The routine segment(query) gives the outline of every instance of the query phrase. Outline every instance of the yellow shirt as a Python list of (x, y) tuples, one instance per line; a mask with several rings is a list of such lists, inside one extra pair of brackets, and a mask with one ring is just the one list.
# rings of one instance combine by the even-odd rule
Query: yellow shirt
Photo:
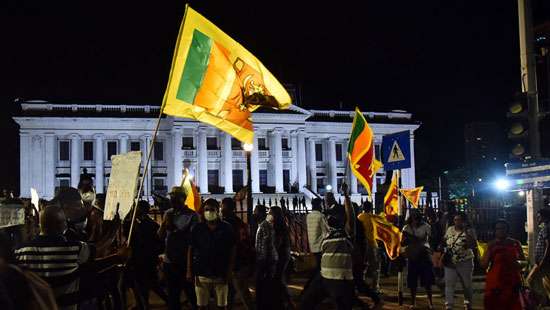
[(376, 241), (374, 238), (374, 234), (372, 220), (373, 214), (362, 212), (362, 213), (358, 215), (358, 219), (362, 224), (364, 232), (365, 237), (367, 241), (368, 246), (375, 248), (379, 247), (378, 246)]

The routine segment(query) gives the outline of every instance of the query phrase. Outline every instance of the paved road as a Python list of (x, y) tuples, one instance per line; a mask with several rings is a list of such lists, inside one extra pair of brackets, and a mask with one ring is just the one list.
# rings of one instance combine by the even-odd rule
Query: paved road
[[(399, 306), (397, 296), (397, 278), (396, 276), (381, 279), (381, 287), (384, 294), (384, 303), (381, 309), (407, 309), (407, 306), (410, 302), (410, 295), (406, 291), (404, 295), (405, 299), (404, 306)], [(293, 278), (289, 283), (288, 288), (291, 295), (296, 303), (298, 302), (297, 297), (301, 291), (306, 280), (303, 278)], [(483, 286), (482, 279), (478, 279), (474, 285), (475, 290), (473, 309), (479, 310), (483, 308), (483, 293), (482, 288)], [(444, 309), (444, 300), (441, 292), (438, 288), (434, 286), (434, 295), (433, 297), (435, 309)], [(426, 296), (424, 291), (419, 289), (417, 301), (417, 309), (428, 309)], [(167, 309), (164, 304), (155, 294), (151, 294), (152, 309)], [(460, 285), (458, 285), (456, 294), (455, 309), (463, 309), (463, 299), (461, 295)], [(319, 309), (336, 309), (328, 300), (323, 303)], [(371, 301), (367, 298), (360, 297), (362, 300), (372, 305)], [(233, 309), (244, 309), (238, 305)]]

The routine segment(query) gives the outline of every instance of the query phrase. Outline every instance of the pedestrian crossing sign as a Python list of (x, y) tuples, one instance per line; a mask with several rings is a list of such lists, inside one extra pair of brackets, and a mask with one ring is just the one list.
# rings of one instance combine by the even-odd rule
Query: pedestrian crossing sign
[(381, 158), (384, 166), (384, 170), (387, 171), (401, 169), (411, 168), (410, 139), (410, 131), (404, 131), (383, 136), (381, 150)]

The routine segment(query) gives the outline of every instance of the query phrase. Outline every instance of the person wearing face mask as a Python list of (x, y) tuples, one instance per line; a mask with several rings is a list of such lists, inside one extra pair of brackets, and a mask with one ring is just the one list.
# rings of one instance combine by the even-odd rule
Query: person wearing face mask
[(217, 307), (221, 309), (226, 309), (228, 302), (228, 283), (231, 282), (235, 259), (235, 240), (233, 229), (230, 224), (222, 220), (219, 215), (220, 204), (214, 199), (208, 199), (202, 204), (203, 214), (203, 221), (194, 226), (191, 233), (191, 245), (188, 250), (187, 271), (187, 280), (190, 281), (194, 278), (197, 303), (198, 307), (202, 309), (207, 309), (209, 304), (210, 294), (213, 290)]
[(255, 240), (256, 258), (256, 307), (259, 309), (275, 309), (272, 301), (273, 297), (270, 291), (274, 284), (274, 279), (276, 271), (276, 267), (279, 259), (275, 244), (275, 234), (274, 225), (275, 219), (270, 208), (270, 213), (266, 216), (265, 220), (260, 223), (258, 227)]

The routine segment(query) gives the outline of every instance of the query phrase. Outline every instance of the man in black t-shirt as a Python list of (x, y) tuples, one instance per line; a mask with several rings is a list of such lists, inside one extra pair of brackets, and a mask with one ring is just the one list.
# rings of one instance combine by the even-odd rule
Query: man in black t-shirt
[[(195, 278), (195, 288), (198, 306), (205, 309), (208, 307), (211, 291), (215, 291), (215, 299), (218, 307), (222, 308), (227, 307), (228, 291), (228, 284), (231, 279), (235, 258), (235, 239), (232, 228), (230, 224), (220, 219), (219, 212), (219, 203), (214, 199), (208, 199), (203, 203), (204, 217), (204, 221), (199, 223), (193, 227), (191, 246), (188, 253), (187, 276), (188, 280)], [(192, 262), (188, 259), (192, 257)]]

